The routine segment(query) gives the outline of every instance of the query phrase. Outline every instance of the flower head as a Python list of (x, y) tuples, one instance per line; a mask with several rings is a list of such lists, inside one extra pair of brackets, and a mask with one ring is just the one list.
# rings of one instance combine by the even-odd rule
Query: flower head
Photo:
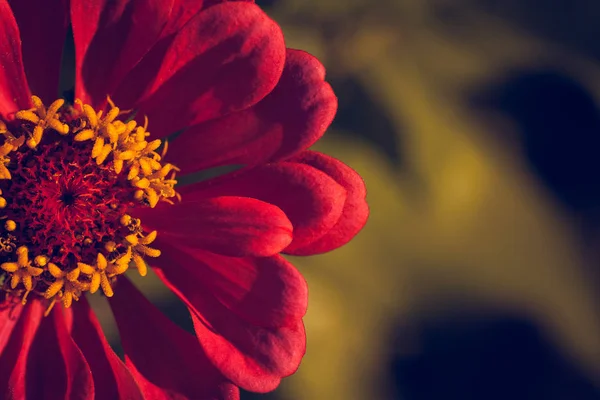
[[(319, 62), (307, 53), (285, 48), (280, 28), (250, 1), (119, 0), (76, 1), (0, 0), (0, 151), (0, 392), (11, 398), (43, 398), (47, 390), (63, 398), (129, 399), (192, 398), (238, 398), (238, 387), (261, 392), (274, 389), (282, 378), (295, 371), (305, 351), (304, 316), (308, 291), (302, 276), (280, 254), (308, 255), (332, 250), (348, 242), (363, 226), (368, 215), (363, 182), (353, 170), (333, 158), (306, 149), (321, 136), (335, 115), (336, 101)], [(187, 305), (193, 322), (195, 335), (180, 329), (151, 305), (125, 276), (132, 269), (144, 277), (150, 268)], [(124, 363), (112, 352), (86, 299), (87, 294), (107, 296), (118, 326), (125, 355)], [(63, 40), (71, 25), (75, 45), (74, 98), (57, 96)], [(243, 165), (237, 171), (180, 188), (177, 177), (222, 165)]]
[(62, 99), (54, 101), (47, 109), (38, 97), (32, 96), (33, 108), (16, 112), (15, 119), (2, 126), (4, 160), (2, 164), (0, 187), (2, 191), (2, 217), (5, 221), (4, 231), (0, 236), (6, 245), (0, 253), (5, 282), (3, 291), (22, 296), (23, 306), (30, 292), (49, 300), (47, 315), (58, 299), (67, 309), (86, 292), (94, 293), (100, 289), (108, 298), (113, 296), (112, 284), (118, 276), (124, 274), (132, 263), (143, 277), (148, 272), (144, 257), (159, 257), (160, 250), (150, 247), (157, 236), (157, 231), (144, 232), (140, 219), (131, 217), (127, 212), (138, 207), (154, 208), (161, 201), (173, 204), (172, 198), (180, 198), (174, 189), (177, 167), (161, 161), (167, 146), (161, 155), (156, 152), (162, 144), (160, 139), (148, 142), (147, 126), (138, 126), (134, 120), (126, 122), (119, 120), (120, 110), (112, 104), (105, 115), (78, 100), (71, 106), (65, 106)]

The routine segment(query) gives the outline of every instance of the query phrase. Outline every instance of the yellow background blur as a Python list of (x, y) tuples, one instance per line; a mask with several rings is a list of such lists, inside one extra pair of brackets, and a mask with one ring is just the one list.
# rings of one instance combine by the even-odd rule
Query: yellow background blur
[[(306, 49), (321, 58), (341, 102), (337, 121), (317, 148), (345, 161), (365, 177), (372, 214), (366, 229), (347, 247), (320, 257), (293, 260), (309, 281), (308, 352), (298, 373), (283, 383), (277, 399), (585, 399), (600, 398), (600, 316), (598, 308), (598, 274), (600, 263), (595, 192), (598, 182), (600, 148), (584, 148), (600, 144), (595, 103), (600, 93), (600, 3), (580, 1), (356, 0), (280, 0), (265, 8), (282, 25), (289, 47)], [(555, 126), (572, 119), (565, 129), (553, 129), (553, 119)], [(576, 161), (580, 157), (592, 157), (589, 162)], [(532, 122), (527, 114), (541, 115)]]

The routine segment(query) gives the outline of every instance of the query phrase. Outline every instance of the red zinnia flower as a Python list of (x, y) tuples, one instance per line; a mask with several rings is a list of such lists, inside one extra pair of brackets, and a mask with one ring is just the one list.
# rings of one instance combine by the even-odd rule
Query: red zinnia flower
[[(364, 185), (356, 173), (336, 159), (306, 149), (321, 136), (335, 115), (336, 99), (325, 79), (323, 66), (308, 53), (286, 49), (280, 28), (251, 2), (212, 0), (59, 0), (0, 0), (0, 217), (0, 292), (2, 296), (0, 335), (0, 397), (16, 399), (60, 398), (65, 399), (193, 399), (238, 398), (239, 387), (260, 392), (272, 390), (297, 368), (306, 348), (302, 318), (306, 310), (307, 288), (302, 276), (279, 253), (307, 255), (329, 251), (347, 243), (363, 226), (368, 215)], [(196, 334), (187, 333), (158, 312), (123, 275), (131, 267), (145, 276), (148, 262), (169, 288), (188, 306)], [(83, 294), (98, 292), (108, 296), (120, 333), (126, 361), (121, 361), (110, 348)], [(57, 100), (63, 43), (71, 25), (75, 47), (75, 101)], [(237, 172), (179, 188), (175, 176), (223, 165), (243, 165)], [(168, 147), (166, 137), (178, 132)]]

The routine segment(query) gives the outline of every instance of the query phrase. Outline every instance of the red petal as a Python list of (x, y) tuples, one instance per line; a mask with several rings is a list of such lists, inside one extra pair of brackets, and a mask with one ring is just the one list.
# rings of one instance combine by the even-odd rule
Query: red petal
[(0, 113), (6, 120), (12, 112), (31, 107), (31, 102), (29, 89), (25, 75), (21, 50), (21, 40), (19, 30), (11, 9), (6, 0), (0, 0), (0, 67), (0, 107)]
[[(230, 0), (174, 0), (171, 14), (167, 25), (160, 36), (165, 37), (178, 32), (189, 20), (202, 10), (214, 5), (222, 3)], [(232, 0), (234, 1), (247, 1), (254, 2), (254, 0)]]
[(156, 210), (148, 210), (141, 216), (145, 226), (152, 230), (158, 230), (162, 236), (174, 241), (190, 246), (206, 249), (210, 251), (231, 256), (269, 256), (278, 253), (288, 246), (292, 240), (292, 225), (282, 210), (275, 206), (255, 199), (240, 197), (217, 197), (183, 202)]
[(204, 290), (190, 290), (185, 299), (198, 309), (204, 303), (206, 295), (210, 294), (231, 311), (249, 323), (258, 326), (275, 328), (280, 326), (293, 325), (305, 315), (307, 304), (307, 288), (305, 280), (293, 265), (284, 258), (278, 255), (264, 258), (247, 257), (243, 258), (235, 258), (215, 254), (205, 251), (174, 244), (159, 238), (157, 246), (163, 250), (163, 255), (154, 261), (164, 273), (173, 282), (177, 280), (185, 285), (174, 285), (182, 292), (185, 288), (200, 287)]
[(268, 161), (277, 161), (309, 147), (321, 137), (332, 121), (337, 109), (337, 100), (329, 84), (324, 81), (326, 71), (316, 58), (305, 52), (288, 49), (286, 55), (286, 64), (279, 83), (269, 95), (251, 108), (189, 128), (169, 146), (169, 157), (185, 172), (191, 172), (213, 166), (229, 164), (255, 165)]
[(0, 357), (0, 397), (10, 399), (25, 399), (26, 385), (26, 380), (25, 375), (27, 361), (31, 345), (42, 318), (43, 308), (42, 304), (38, 301), (30, 301), (23, 309), (20, 317), (5, 348)]
[(223, 377), (209, 361), (194, 337), (177, 326), (156, 309), (124, 276), (119, 282), (113, 297), (109, 301), (118, 325), (125, 354), (125, 361), (143, 392), (147, 399), (239, 399), (239, 391)]
[(101, 327), (93, 312), (84, 296), (73, 308), (74, 323), (71, 335), (88, 361), (93, 376), (97, 399), (126, 399), (130, 400), (143, 399), (142, 394), (133, 377), (125, 365), (114, 352), (106, 340)]
[(202, 10), (214, 5), (229, 1), (243, 1), (254, 2), (254, 0), (174, 0), (173, 9), (167, 26), (163, 32), (162, 37), (167, 36), (177, 32), (195, 15)]
[(296, 370), (305, 351), (305, 334), (301, 319), (306, 312), (307, 300), (307, 287), (305, 281), (297, 270), (281, 256), (265, 258), (230, 258), (188, 248), (178, 248), (162, 242), (160, 246), (164, 254), (154, 262), (161, 267), (154, 268), (157, 274), (190, 308), (200, 343), (216, 367), (236, 384), (251, 391), (264, 392), (272, 390), (279, 384), (281, 378), (290, 375)]
[[(144, 395), (144, 399), (159, 400), (190, 400), (194, 399), (205, 400), (240, 400), (240, 395), (239, 388), (229, 383), (216, 383), (213, 389), (208, 392), (201, 394), (195, 394), (191, 397), (171, 390), (166, 390), (157, 386), (145, 378), (135, 367), (132, 363), (129, 363), (129, 368), (135, 376)], [(199, 377), (195, 377), (195, 379), (205, 379)]]
[(58, 89), (60, 75), (61, 59), (69, 21), (68, 0), (9, 0), (19, 28), (23, 45), (23, 58), (26, 75), (32, 92), (48, 104), (53, 101), (59, 96)]
[[(241, 324), (231, 323), (228, 330), (230, 334), (227, 340), (215, 332), (196, 314), (192, 314), (192, 319), (198, 339), (206, 349), (210, 349), (213, 356), (213, 362), (234, 382), (247, 390), (260, 393), (266, 393), (277, 388), (282, 378), (293, 374), (297, 369), (306, 349), (306, 338), (303, 322), (298, 320), (294, 326), (283, 327), (261, 338), (260, 333), (265, 334), (264, 330), (255, 330), (249, 334), (237, 330)], [(269, 359), (256, 363), (253, 357), (269, 354)], [(239, 347), (241, 343), (245, 343), (244, 353), (237, 351), (232, 341)], [(244, 342), (248, 338), (261, 339), (261, 342), (250, 344)], [(251, 346), (258, 346), (256, 349)]]
[(169, 48), (173, 42), (177, 33), (181, 30), (184, 25), (197, 14), (208, 7), (224, 2), (224, 0), (174, 0), (173, 7), (169, 20), (162, 32), (160, 40), (156, 43), (144, 57), (128, 74), (116, 91), (113, 97), (119, 105), (126, 109), (135, 108), (139, 100), (150, 88), (157, 80), (158, 76), (158, 72)]
[(2, 354), (11, 336), (11, 334), (15, 326), (18, 321), (23, 308), (20, 303), (12, 307), (5, 307), (0, 310), (0, 354)]
[(214, 179), (185, 187), (181, 190), (183, 198), (187, 201), (196, 201), (200, 199), (221, 196), (241, 196), (255, 198), (268, 203), (273, 204), (283, 210), (293, 225), (293, 242), (284, 250), (290, 252), (303, 247), (323, 236), (336, 224), (342, 213), (346, 196), (345, 189), (329, 176), (315, 168), (303, 164), (284, 162), (280, 162), (243, 170)]
[(127, 75), (115, 91), (113, 97), (116, 102), (124, 109), (130, 109), (135, 108), (140, 98), (151, 86), (156, 81), (158, 72), (166, 53), (173, 41), (177, 32), (196, 14), (205, 8), (205, 3), (201, 0), (174, 0), (170, 17), (161, 34), (160, 38), (149, 51), (131, 71)]
[[(193, 17), (199, 12), (206, 7), (207, 0), (174, 0), (171, 14), (167, 25), (160, 36), (164, 37), (172, 35), (176, 33)], [(219, 3), (223, 0), (217, 0)]]
[(260, 100), (272, 90), (281, 75), (285, 57), (285, 48), (280, 28), (255, 5), (247, 2), (226, 2), (209, 8), (193, 17), (177, 34), (165, 55), (153, 85), (149, 89), (140, 105), (140, 115), (147, 114), (151, 122), (150, 129), (155, 137), (161, 137), (189, 126), (249, 107)]
[(49, 317), (43, 319), (28, 357), (25, 376), (26, 384), (27, 399), (94, 399), (94, 384), (90, 368), (82, 353), (70, 336), (62, 307), (56, 305)]
[(307, 255), (327, 252), (342, 246), (351, 240), (365, 225), (369, 215), (369, 209), (366, 199), (366, 190), (364, 182), (358, 173), (340, 161), (324, 154), (312, 151), (305, 151), (293, 159), (293, 161), (314, 167), (325, 173), (346, 189), (347, 195), (342, 214), (335, 226), (323, 236), (308, 245), (290, 252), (295, 255)]
[(168, 20), (173, 4), (173, 0), (100, 0), (96, 1), (71, 1), (71, 14), (76, 54), (76, 96), (84, 101), (98, 107), (105, 104), (106, 96), (112, 93), (127, 74), (141, 59), (158, 39)]

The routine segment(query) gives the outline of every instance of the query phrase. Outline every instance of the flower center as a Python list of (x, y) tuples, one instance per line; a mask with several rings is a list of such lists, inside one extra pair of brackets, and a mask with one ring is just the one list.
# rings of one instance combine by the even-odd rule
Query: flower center
[[(119, 118), (129, 113), (120, 111), (111, 101), (106, 115), (77, 100), (74, 105), (65, 106), (63, 100), (57, 100), (46, 109), (39, 98), (32, 96), (34, 108), (17, 112), (14, 121), (0, 124), (0, 220), (5, 221), (0, 233), (0, 288), (9, 300), (20, 299), (24, 305), (30, 293), (48, 301), (48, 313), (58, 299), (67, 308), (85, 292), (94, 293), (100, 289), (108, 297), (113, 295), (112, 285), (118, 276), (134, 266), (143, 277), (148, 270), (143, 257), (159, 257), (160, 251), (148, 246), (156, 239), (156, 232), (143, 232), (139, 219), (132, 218), (127, 212), (137, 207), (154, 207), (161, 201), (172, 203), (171, 198), (181, 199), (174, 189), (176, 166), (160, 163), (168, 147), (158, 139), (148, 142), (147, 122), (141, 127), (134, 120), (124, 121)], [(162, 155), (156, 152), (162, 145)]]

